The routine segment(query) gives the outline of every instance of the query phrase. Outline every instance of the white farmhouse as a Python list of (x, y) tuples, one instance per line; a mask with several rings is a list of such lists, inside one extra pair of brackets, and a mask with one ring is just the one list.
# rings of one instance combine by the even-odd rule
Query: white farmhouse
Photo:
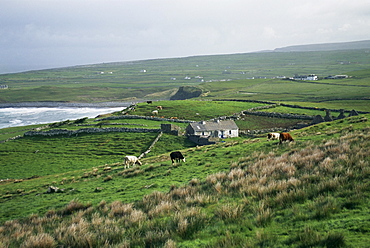
[(292, 78), (295, 80), (309, 80), (311, 81), (318, 80), (318, 77), (314, 74), (309, 74), (311, 75), (306, 76), (308, 75), (297, 75)]
[(235, 122), (232, 120), (225, 120), (223, 121), (218, 120), (214, 121), (210, 121), (208, 122), (204, 121), (192, 123), (190, 123), (186, 129), (186, 134), (189, 135), (194, 135), (204, 137), (227, 138), (234, 137), (238, 137), (238, 133), (239, 129)]

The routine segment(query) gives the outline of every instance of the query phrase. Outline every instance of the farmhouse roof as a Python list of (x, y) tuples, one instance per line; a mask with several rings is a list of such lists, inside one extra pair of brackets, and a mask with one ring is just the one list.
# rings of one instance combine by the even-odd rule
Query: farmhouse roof
[(236, 130), (239, 128), (238, 127), (233, 120), (226, 120), (222, 121), (215, 121), (207, 122), (203, 121), (189, 124), (195, 131), (207, 131), (226, 130)]

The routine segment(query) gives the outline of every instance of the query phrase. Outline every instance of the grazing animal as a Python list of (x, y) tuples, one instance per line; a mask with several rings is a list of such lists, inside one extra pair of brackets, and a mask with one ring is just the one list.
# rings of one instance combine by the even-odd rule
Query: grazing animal
[(280, 144), (284, 141), (294, 141), (294, 140), (290, 134), (288, 133), (283, 133), (285, 132), (281, 133), (280, 134), (280, 138), (279, 136)]
[(153, 111), (152, 112), (153, 115), (158, 115), (158, 110), (155, 110)]
[(156, 107), (158, 110), (162, 110), (164, 108), (162, 106), (158, 106)]
[(124, 161), (125, 165), (125, 169), (130, 167), (130, 165), (134, 165), (133, 166), (137, 163), (141, 166), (142, 164), (140, 160), (135, 156), (125, 156)]
[(181, 152), (179, 151), (174, 151), (176, 152), (171, 152), (170, 155), (170, 157), (172, 161), (172, 163), (179, 162), (182, 160), (184, 162), (185, 162), (185, 158)]
[(146, 100), (147, 104), (152, 104), (152, 101), (147, 101)]
[(270, 133), (267, 135), (268, 141), (273, 140), (279, 140), (280, 134), (281, 133)]

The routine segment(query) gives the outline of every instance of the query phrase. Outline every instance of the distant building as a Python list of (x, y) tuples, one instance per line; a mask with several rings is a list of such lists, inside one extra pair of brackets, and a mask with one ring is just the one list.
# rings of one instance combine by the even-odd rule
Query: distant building
[(326, 79), (343, 79), (348, 78), (348, 75), (333, 75), (335, 76), (330, 76), (324, 78)]
[(8, 89), (8, 85), (0, 85), (0, 89)]
[(311, 81), (318, 80), (318, 78), (315, 74), (311, 74), (309, 75), (296, 75), (292, 78), (295, 80), (309, 80)]

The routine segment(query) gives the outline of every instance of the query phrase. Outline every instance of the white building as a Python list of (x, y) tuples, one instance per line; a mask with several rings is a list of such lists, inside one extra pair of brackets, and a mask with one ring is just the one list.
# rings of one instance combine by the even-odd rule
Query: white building
[(295, 80), (309, 80), (311, 81), (318, 80), (318, 78), (315, 74), (311, 74), (309, 75), (297, 75), (292, 78)]
[(195, 135), (203, 137), (210, 137), (223, 138), (238, 137), (238, 133), (239, 129), (235, 122), (232, 120), (227, 120), (221, 121), (218, 120), (214, 121), (208, 121), (210, 122), (202, 121), (200, 122), (190, 123), (186, 129), (186, 134), (189, 135)]

